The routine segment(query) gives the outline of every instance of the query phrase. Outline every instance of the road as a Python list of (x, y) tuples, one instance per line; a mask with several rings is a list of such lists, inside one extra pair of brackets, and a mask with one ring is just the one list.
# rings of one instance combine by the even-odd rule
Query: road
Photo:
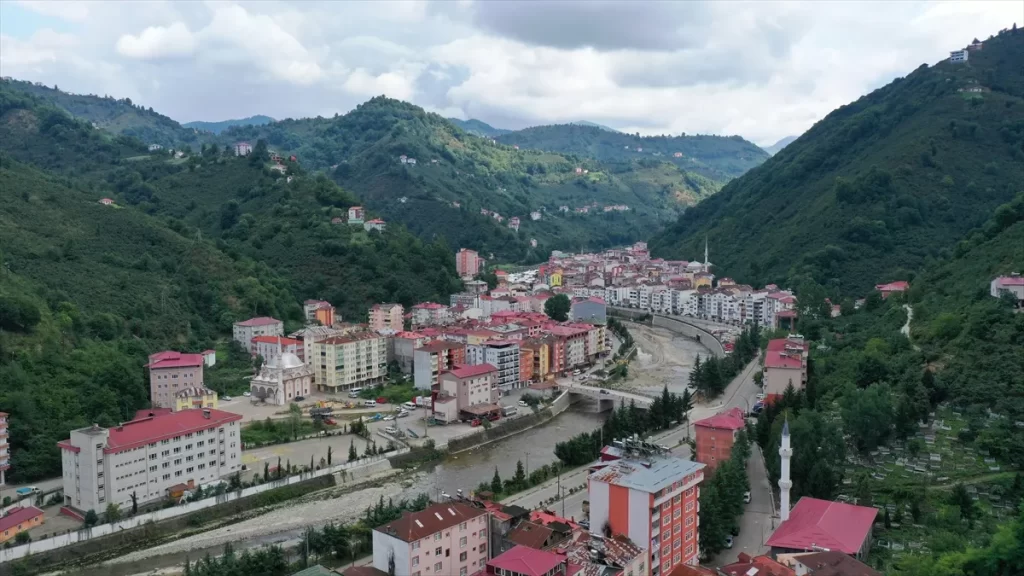
[(751, 500), (746, 506), (745, 511), (739, 522), (740, 532), (734, 539), (733, 548), (723, 550), (706, 564), (719, 567), (738, 561), (738, 556), (741, 552), (754, 556), (766, 553), (768, 549), (764, 544), (775, 527), (775, 511), (773, 497), (766, 469), (758, 446), (754, 443), (751, 455), (747, 463), (747, 473), (750, 486)]

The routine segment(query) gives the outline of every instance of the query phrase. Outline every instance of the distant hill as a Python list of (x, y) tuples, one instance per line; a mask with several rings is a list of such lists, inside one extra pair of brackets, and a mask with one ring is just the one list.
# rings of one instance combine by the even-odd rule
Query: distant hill
[(781, 139), (774, 144), (767, 147), (763, 148), (769, 155), (774, 155), (776, 154), (788, 145), (797, 139), (800, 136), (788, 136)]
[(570, 124), (599, 128), (606, 131), (616, 133), (620, 133), (620, 131), (607, 126), (592, 122), (581, 120), (582, 121), (570, 122)]
[(769, 157), (762, 149), (738, 136), (727, 137), (698, 135), (694, 136), (641, 136), (613, 131), (603, 127), (577, 123), (534, 127), (501, 135), (497, 139), (502, 143), (532, 149), (591, 157), (600, 161), (623, 162), (644, 159), (670, 162), (688, 172), (693, 172), (715, 181), (723, 183), (758, 165)]
[(237, 126), (258, 125), (263, 125), (275, 121), (273, 118), (263, 115), (255, 115), (246, 118), (227, 120), (217, 122), (195, 121), (182, 124), (184, 127), (218, 134), (231, 127)]
[(509, 130), (493, 127), (482, 121), (475, 119), (462, 120), (455, 118), (447, 118), (448, 121), (462, 129), (467, 133), (482, 137), (493, 137), (510, 132)]
[(1024, 181), (1024, 77), (1020, 72), (1024, 56), (1024, 33), (1006, 31), (984, 43), (984, 49), (971, 53), (969, 65), (943, 61), (931, 67), (924, 65), (905, 76), (833, 112), (761, 166), (728, 184), (722, 191), (683, 214), (677, 222), (649, 241), (654, 255), (679, 258), (702, 250), (705, 236), (710, 239), (712, 260), (720, 273), (754, 284), (807, 278), (849, 294), (864, 294), (877, 282), (908, 278), (930, 258), (946, 254), (968, 231), (984, 222), (995, 208), (1021, 191)]
[(55, 86), (51, 88), (38, 83), (9, 79), (3, 79), (0, 83), (18, 91), (37, 96), (76, 117), (87, 121), (111, 133), (132, 136), (147, 144), (158, 144), (166, 148), (171, 148), (181, 145), (199, 146), (203, 140), (202, 135), (195, 129), (183, 127), (177, 122), (148, 108), (136, 105), (128, 98), (118, 99), (108, 96), (71, 94), (60, 90)]

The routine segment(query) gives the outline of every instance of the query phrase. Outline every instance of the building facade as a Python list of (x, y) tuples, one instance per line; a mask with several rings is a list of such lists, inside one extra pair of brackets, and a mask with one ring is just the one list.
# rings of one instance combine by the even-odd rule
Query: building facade
[(252, 340), (253, 354), (262, 357), (265, 363), (279, 358), (284, 353), (290, 353), (295, 355), (301, 359), (304, 359), (304, 341), (298, 339), (281, 336), (257, 336)]
[(9, 431), (8, 420), (9, 414), (4, 412), (0, 412), (0, 486), (6, 485), (6, 471), (10, 469), (10, 456)]
[(317, 390), (329, 393), (343, 392), (355, 387), (377, 384), (383, 381), (387, 374), (387, 342), (385, 337), (369, 332), (332, 337), (313, 342), (311, 348), (307, 353), (311, 355), (315, 383)]
[(325, 326), (332, 326), (335, 322), (335, 308), (329, 302), (316, 300), (306, 300), (304, 303), (304, 312), (307, 324), (319, 324)]
[[(437, 398), (435, 402), (435, 417), (440, 414), (445, 422), (452, 422), (458, 420), (462, 411), (472, 406), (487, 404), (495, 404), (498, 400), (499, 392), (496, 384), (497, 378), (497, 369), (489, 363), (471, 366), (457, 366), (441, 373)], [(454, 402), (445, 400), (454, 398)]]
[(463, 343), (439, 340), (425, 344), (414, 350), (414, 383), (417, 389), (428, 391), (440, 383), (440, 376), (442, 372), (467, 363), (467, 347)]
[(479, 274), (483, 261), (479, 256), (477, 252), (469, 249), (462, 248), (456, 255), (456, 269), (460, 277), (474, 277)]
[(175, 395), (174, 402), (173, 411), (177, 412), (183, 410), (200, 409), (204, 408), (211, 409), (218, 409), (218, 396), (216, 392), (204, 387), (191, 387), (180, 391)]
[(371, 307), (369, 311), (369, 328), (374, 331), (392, 330), (396, 332), (401, 332), (404, 327), (404, 309), (401, 304), (393, 303), (380, 303)]
[(420, 512), (408, 513), (394, 521), (376, 528), (372, 531), (373, 567), (389, 574), (389, 566), (393, 561), (395, 574), (414, 576), (469, 576), (477, 573), (483, 569), (489, 556), (488, 535), (488, 512), (457, 502), (435, 504)]
[(450, 324), (453, 320), (452, 313), (450, 308), (441, 304), (430, 302), (414, 305), (412, 311), (412, 317), (411, 321), (413, 326), (429, 326)]
[(256, 337), (261, 336), (284, 336), (284, 326), (282, 321), (268, 317), (258, 317), (243, 321), (234, 323), (233, 328), (233, 340), (242, 345), (250, 354), (254, 353), (252, 340)]
[(44, 521), (44, 511), (34, 506), (23, 507), (17, 506), (9, 509), (5, 515), (0, 518), (0, 546), (16, 538), (18, 533), (30, 530), (42, 525)]
[(202, 354), (184, 354), (173, 351), (164, 351), (149, 355), (149, 362), (146, 366), (149, 370), (151, 406), (157, 408), (174, 408), (176, 404), (176, 396), (183, 390), (204, 387), (203, 371), (204, 359)]
[(731, 449), (739, 431), (745, 428), (745, 421), (742, 409), (738, 408), (732, 408), (708, 418), (694, 422), (695, 429), (696, 461), (705, 464), (707, 473), (711, 473), (720, 463), (729, 459), (731, 455)]
[(520, 360), (519, 342), (511, 340), (493, 340), (477, 345), (471, 345), (467, 347), (467, 361), (469, 365), (488, 364), (495, 366), (498, 370), (497, 384), (499, 391), (503, 394), (511, 390), (526, 385), (520, 379), (521, 372), (519, 364)]
[(1011, 275), (998, 277), (992, 280), (990, 284), (990, 296), (999, 298), (1004, 294), (1009, 294), (1015, 297), (1019, 304), (1024, 302), (1024, 278), (1018, 273), (1012, 273)]
[(771, 402), (782, 395), (790, 384), (798, 391), (805, 386), (807, 378), (807, 359), (809, 346), (800, 336), (792, 336), (787, 338), (770, 340), (765, 355), (763, 375), (763, 388), (767, 401)]
[(259, 374), (250, 381), (250, 393), (252, 398), (258, 399), (269, 404), (284, 405), (310, 395), (313, 384), (313, 371), (297, 355), (287, 352), (273, 358), (262, 366)]
[(177, 412), (140, 418), (109, 429), (94, 426), (71, 431), (70, 438), (57, 444), (61, 451), (64, 504), (80, 511), (94, 510), (101, 513), (111, 503), (119, 505), (122, 510), (130, 509), (134, 493), (140, 505), (168, 497), (169, 489), (179, 485), (194, 486), (214, 482), (241, 469), (240, 415), (217, 410), (203, 409)]
[(592, 526), (608, 526), (613, 535), (623, 535), (647, 551), (645, 558), (651, 576), (666, 576), (679, 564), (697, 564), (699, 552), (698, 509), (699, 485), (703, 480), (703, 464), (668, 456), (645, 457), (643, 461), (625, 458), (610, 463), (604, 468), (592, 474), (589, 479), (590, 521)]

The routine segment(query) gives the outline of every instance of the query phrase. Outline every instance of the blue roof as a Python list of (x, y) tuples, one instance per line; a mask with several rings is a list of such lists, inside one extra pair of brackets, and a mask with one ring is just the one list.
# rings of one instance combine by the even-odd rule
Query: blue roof
[(620, 460), (612, 462), (609, 466), (593, 474), (591, 478), (604, 482), (650, 493), (654, 493), (667, 487), (687, 476), (703, 469), (705, 465), (701, 463), (674, 457), (657, 457), (648, 462), (642, 462), (634, 460)]

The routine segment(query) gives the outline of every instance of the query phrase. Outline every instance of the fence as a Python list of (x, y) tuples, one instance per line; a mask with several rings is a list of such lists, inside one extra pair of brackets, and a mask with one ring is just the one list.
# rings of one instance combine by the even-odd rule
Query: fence
[(0, 549), (0, 563), (21, 559), (35, 553), (45, 552), (92, 539), (140, 527), (151, 522), (157, 522), (170, 519), (229, 502), (312, 479), (373, 464), (390, 456), (395, 456), (408, 452), (409, 448), (402, 448), (384, 455), (379, 455), (352, 462), (348, 462), (319, 470), (300, 474), (233, 492), (229, 492), (216, 496), (174, 507), (138, 515), (110, 524), (103, 524), (6, 549)]

